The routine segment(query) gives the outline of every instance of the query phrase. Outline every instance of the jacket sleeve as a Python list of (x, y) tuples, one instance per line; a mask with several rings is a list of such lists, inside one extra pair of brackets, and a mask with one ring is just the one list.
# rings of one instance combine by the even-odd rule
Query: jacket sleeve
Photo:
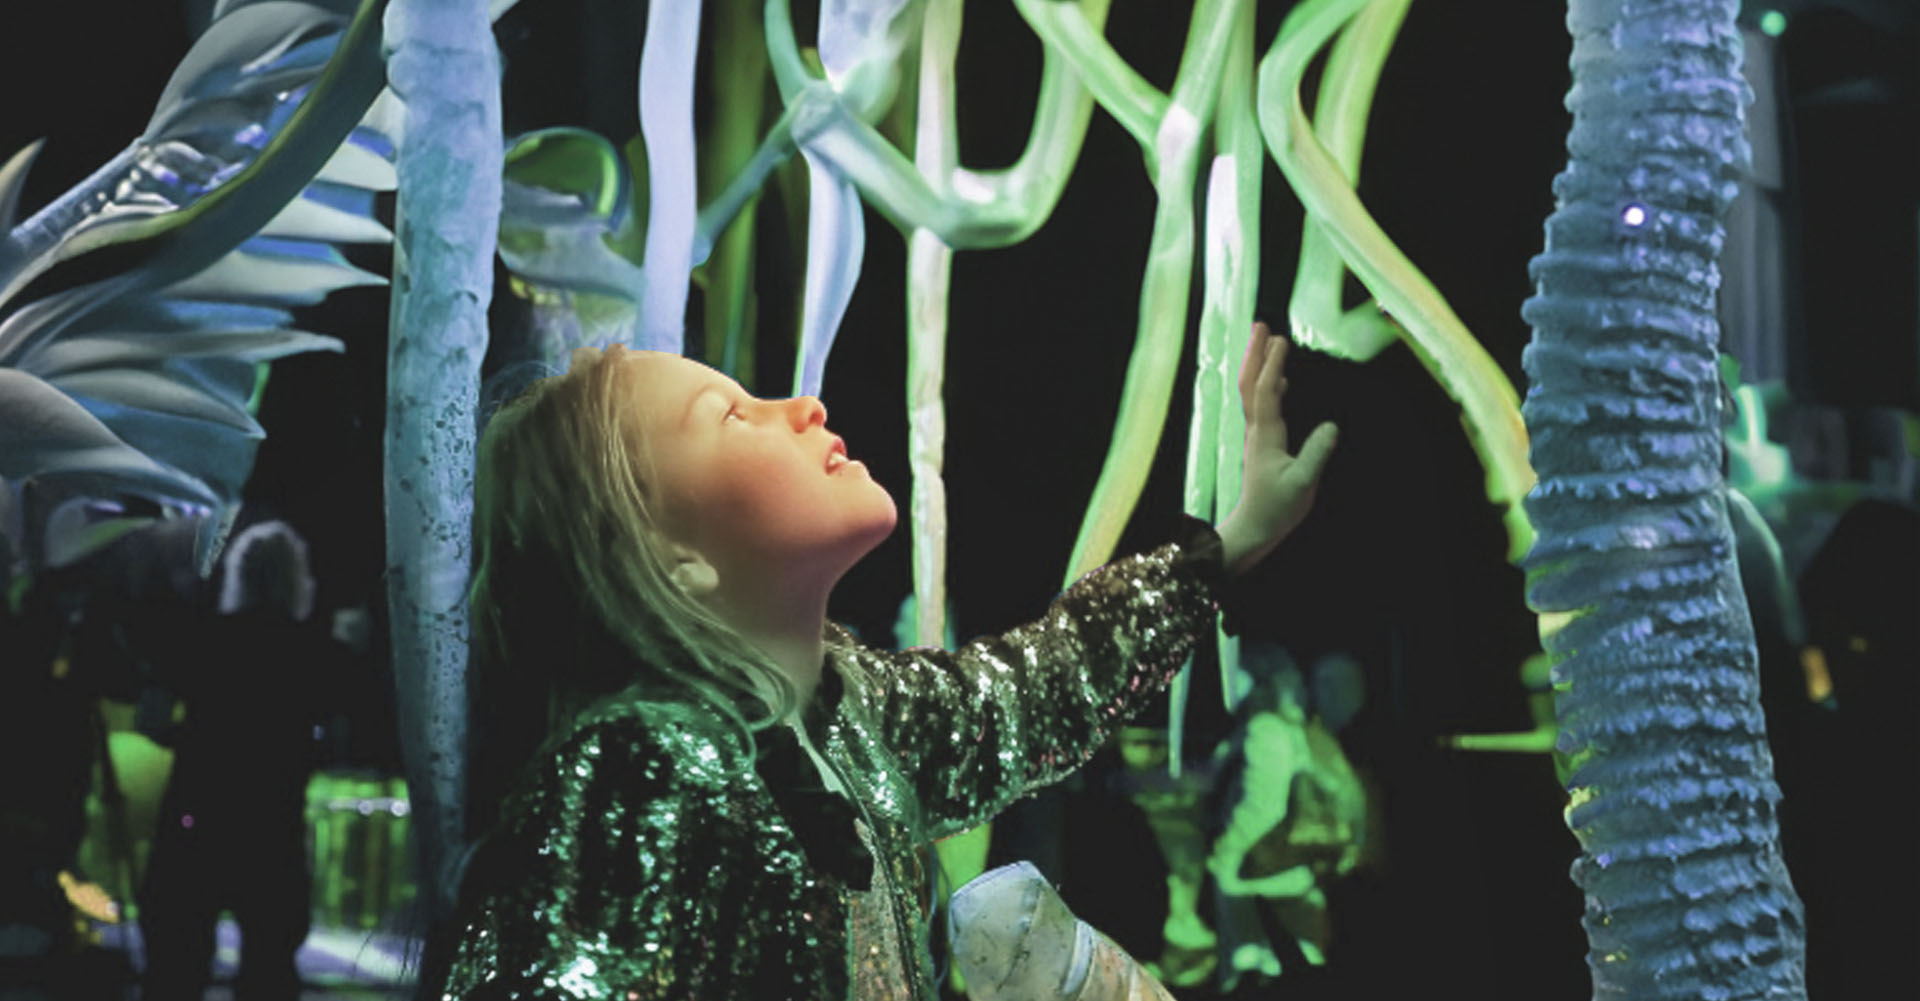
[(452, 999), (666, 999), (778, 997), (845, 980), (833, 970), (845, 957), (813, 941), (812, 930), (789, 915), (806, 901), (807, 887), (792, 885), (779, 855), (794, 850), (775, 825), (748, 814), (740, 773), (709, 729), (678, 720), (626, 718), (588, 725), (560, 746), (522, 796), (507, 805), (514, 820), (499, 843), (482, 846), (470, 866), (464, 895), (478, 900), (464, 921), (443, 996)]
[(1139, 710), (1179, 671), (1200, 636), (1214, 625), (1215, 593), (1224, 579), (1219, 538), (1208, 525), (1189, 518), (1179, 539), (1148, 553), (1117, 560), (1082, 577), (1058, 597), (1039, 620), (994, 637), (978, 639), (953, 652), (923, 647), (893, 653), (862, 651), (856, 663), (865, 676), (854, 690), (878, 741), (889, 746), (917, 793), (925, 836), (938, 838), (985, 821), (1034, 788), (1057, 781), (1087, 761), (1114, 730)]

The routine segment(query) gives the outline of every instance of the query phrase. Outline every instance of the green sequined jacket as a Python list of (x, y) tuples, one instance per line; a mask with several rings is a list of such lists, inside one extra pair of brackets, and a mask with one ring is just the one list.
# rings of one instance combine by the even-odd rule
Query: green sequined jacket
[(786, 728), (761, 732), (763, 764), (752, 772), (739, 766), (738, 740), (711, 709), (676, 703), (612, 701), (585, 715), (505, 805), (507, 821), (491, 865), (506, 877), (465, 916), (443, 996), (450, 999), (603, 999), (607, 1001), (833, 999), (924, 1001), (937, 998), (924, 905), (926, 844), (986, 821), (1029, 791), (1065, 777), (1173, 676), (1214, 617), (1221, 544), (1210, 528), (1190, 519), (1184, 538), (1146, 554), (1117, 560), (1075, 582), (1038, 621), (950, 652), (925, 647), (896, 652), (868, 648), (831, 623), (823, 682), (803, 717), (811, 740), (855, 802), (828, 796), (846, 815), (842, 827), (791, 790), (770, 789), (767, 737)]

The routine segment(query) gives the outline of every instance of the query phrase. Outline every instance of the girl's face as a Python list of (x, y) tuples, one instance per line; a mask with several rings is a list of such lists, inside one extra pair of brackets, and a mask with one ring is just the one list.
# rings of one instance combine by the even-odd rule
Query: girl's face
[(766, 401), (752, 396), (728, 376), (684, 357), (637, 350), (626, 355), (641, 439), (652, 469), (650, 480), (658, 500), (661, 526), (672, 539), (694, 549), (725, 576), (729, 572), (766, 573), (771, 564), (801, 570), (811, 567), (838, 575), (886, 538), (898, 520), (893, 498), (870, 477), (863, 463), (848, 460), (839, 438), (825, 429), (825, 407), (813, 397)]

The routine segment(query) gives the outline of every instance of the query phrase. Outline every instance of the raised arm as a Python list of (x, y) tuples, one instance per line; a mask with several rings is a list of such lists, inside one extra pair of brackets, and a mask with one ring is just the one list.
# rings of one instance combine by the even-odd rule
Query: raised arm
[(1219, 538), (1202, 523), (1191, 521), (1181, 539), (1145, 554), (1115, 561), (1080, 578), (1035, 622), (966, 644), (955, 652), (921, 647), (893, 653), (855, 648), (850, 669), (861, 676), (848, 688), (876, 735), (897, 757), (916, 791), (927, 836), (939, 837), (984, 821), (1034, 788), (1059, 780), (1084, 763), (1115, 729), (1139, 710), (1178, 670), (1201, 634), (1212, 627), (1215, 605), (1207, 580), (1222, 575)]
[(1338, 433), (1331, 423), (1315, 429), (1296, 454), (1289, 452), (1281, 410), (1287, 342), (1258, 323), (1243, 363), (1239, 384), (1246, 420), (1241, 497), (1216, 532), (1195, 520), (1180, 538), (1148, 554), (1117, 560), (1083, 577), (1057, 599), (1042, 619), (999, 636), (975, 641), (953, 653), (923, 647), (892, 655), (858, 652), (856, 669), (867, 673), (856, 694), (917, 787), (926, 825), (934, 836), (966, 828), (989, 817), (1034, 787), (1057, 780), (1087, 760), (1098, 746), (1170, 679), (1214, 620), (1214, 591), (1264, 558), (1307, 516)]

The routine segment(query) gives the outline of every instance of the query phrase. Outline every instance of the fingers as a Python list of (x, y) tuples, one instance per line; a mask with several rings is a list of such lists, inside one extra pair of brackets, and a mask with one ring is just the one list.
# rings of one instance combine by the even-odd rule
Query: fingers
[(1311, 483), (1319, 479), (1337, 444), (1338, 428), (1333, 422), (1327, 422), (1316, 427), (1301, 447), (1295, 461), (1296, 465)]
[(1256, 322), (1243, 361), (1239, 382), (1244, 418), (1249, 427), (1262, 423), (1280, 425), (1280, 398), (1285, 390), (1284, 366), (1289, 344), (1285, 337), (1273, 334), (1265, 322)]
[(1256, 322), (1248, 342), (1238, 380), (1238, 387), (1243, 409), (1243, 417), (1249, 425), (1254, 421), (1254, 401), (1257, 395), (1257, 383), (1264, 366), (1271, 331), (1264, 322)]
[(1256, 424), (1278, 429), (1279, 433), (1278, 441), (1284, 442), (1284, 423), (1281, 410), (1281, 400), (1285, 390), (1284, 367), (1288, 344), (1284, 337), (1269, 336), (1256, 382), (1255, 391), (1248, 407), (1250, 425)]

